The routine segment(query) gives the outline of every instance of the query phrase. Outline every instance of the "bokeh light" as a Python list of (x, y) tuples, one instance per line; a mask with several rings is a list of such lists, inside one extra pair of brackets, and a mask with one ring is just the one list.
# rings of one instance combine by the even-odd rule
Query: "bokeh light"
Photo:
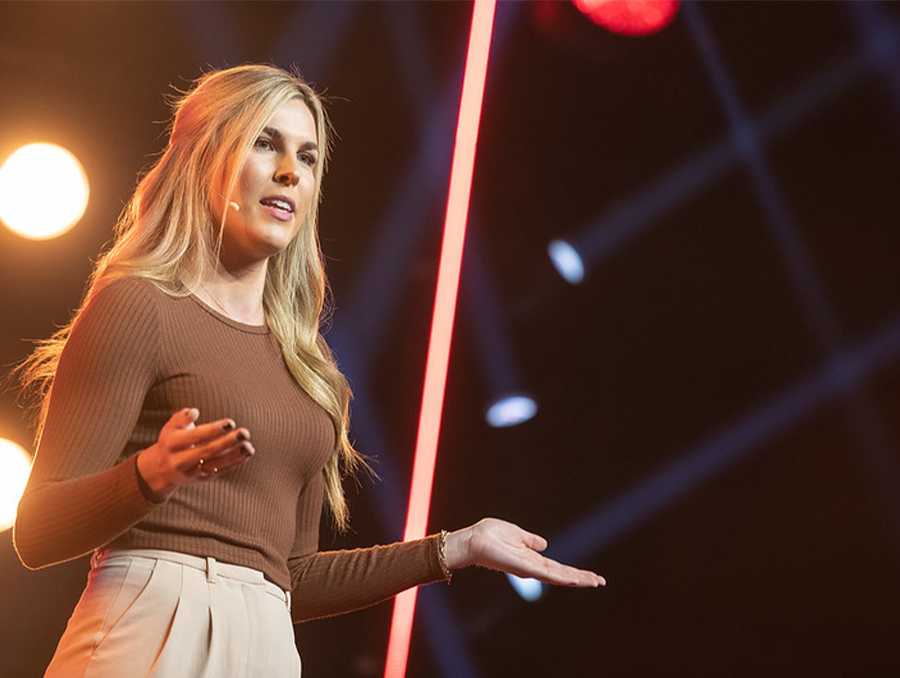
[(670, 23), (674, 17), (679, 5), (679, 0), (572, 0), (576, 7), (597, 24), (613, 32), (630, 36), (643, 36), (658, 32)]
[(585, 267), (584, 262), (580, 254), (572, 245), (565, 241), (561, 240), (554, 240), (548, 246), (548, 254), (554, 266), (562, 278), (571, 284), (579, 284), (584, 280), (585, 274)]
[(486, 410), (485, 417), (488, 424), (493, 427), (498, 428), (511, 427), (522, 423), (534, 417), (538, 408), (535, 399), (529, 395), (521, 393), (503, 395), (494, 400)]
[(82, 217), (88, 204), (89, 188), (87, 177), (82, 165), (72, 153), (57, 145), (46, 143), (33, 143), (20, 148), (11, 155), (0, 169), (0, 220), (12, 231), (25, 238), (39, 240), (54, 238), (71, 229)]
[(545, 585), (537, 579), (529, 578), (523, 578), (510, 574), (506, 574), (507, 579), (513, 588), (520, 597), (529, 602), (534, 602), (538, 600), (543, 596)]
[(24, 490), (30, 471), (32, 462), (31, 457), (24, 448), (9, 440), (0, 438), (0, 531), (4, 531), (12, 527), (14, 523), (18, 503)]

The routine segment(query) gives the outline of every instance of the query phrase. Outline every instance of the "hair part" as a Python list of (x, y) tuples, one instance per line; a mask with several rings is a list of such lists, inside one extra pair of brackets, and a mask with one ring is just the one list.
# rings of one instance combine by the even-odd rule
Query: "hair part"
[[(18, 370), (25, 389), (34, 391), (40, 404), (36, 434), (39, 441), (59, 360), (74, 323), (94, 296), (109, 283), (128, 276), (148, 278), (170, 295), (186, 295), (217, 266), (225, 216), (217, 223), (210, 204), (218, 198), (228, 204), (244, 161), (266, 123), (281, 105), (297, 97), (307, 105), (315, 120), (320, 157), (314, 168), (315, 186), (311, 204), (299, 231), (287, 248), (269, 258), (263, 300), (267, 324), (281, 345), (286, 364), (295, 381), (330, 415), (335, 433), (336, 447), (324, 470), (327, 502), (338, 528), (347, 529), (348, 511), (341, 478), (367, 465), (348, 438), (350, 389), (319, 331), (329, 298), (317, 225), (322, 180), (329, 150), (329, 126), (320, 96), (297, 75), (273, 66), (251, 64), (203, 74), (191, 89), (175, 98), (168, 144), (161, 156), (141, 179), (117, 222), (114, 242), (95, 265), (83, 302), (70, 323), (38, 345)], [(223, 186), (225, 195), (214, 195)]]

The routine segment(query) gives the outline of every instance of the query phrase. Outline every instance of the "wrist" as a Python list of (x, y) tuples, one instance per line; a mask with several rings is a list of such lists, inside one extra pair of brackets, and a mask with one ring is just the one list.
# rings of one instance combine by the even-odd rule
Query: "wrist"
[(452, 572), (447, 563), (446, 551), (447, 543), (447, 539), (449, 535), (449, 531), (442, 530), (438, 538), (438, 561), (445, 581), (449, 583), (452, 577)]
[(466, 559), (466, 554), (468, 546), (469, 533), (468, 530), (459, 530), (451, 532), (446, 532), (442, 535), (443, 545), (443, 564), (449, 572), (465, 567), (469, 564)]
[(148, 463), (146, 449), (137, 454), (135, 469), (139, 486), (146, 499), (154, 503), (161, 503), (165, 501), (174, 490), (175, 486), (169, 486), (164, 480), (161, 474), (153, 472), (152, 465)]

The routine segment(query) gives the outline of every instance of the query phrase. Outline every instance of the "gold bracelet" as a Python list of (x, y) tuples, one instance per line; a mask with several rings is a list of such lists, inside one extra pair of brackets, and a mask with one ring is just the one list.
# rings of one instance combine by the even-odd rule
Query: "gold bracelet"
[(446, 543), (449, 532), (445, 530), (442, 530), (439, 538), (438, 549), (439, 563), (445, 579), (449, 583), (452, 577), (452, 572), (449, 568), (446, 561)]

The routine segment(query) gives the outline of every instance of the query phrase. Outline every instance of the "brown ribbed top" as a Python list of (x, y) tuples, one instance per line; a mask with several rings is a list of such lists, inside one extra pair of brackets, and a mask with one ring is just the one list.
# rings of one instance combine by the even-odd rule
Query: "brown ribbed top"
[[(75, 558), (102, 546), (172, 550), (258, 569), (280, 587), (293, 590), (293, 617), (298, 621), (337, 614), (378, 602), (408, 587), (443, 579), (435, 537), (408, 543), (348, 551), (318, 552), (318, 533), (324, 498), (323, 468), (334, 447), (334, 432), (328, 415), (298, 386), (288, 372), (277, 341), (265, 326), (241, 325), (192, 297), (171, 297), (146, 280), (131, 278), (111, 283), (93, 299), (75, 324), (58, 366), (48, 414), (29, 483), (19, 507), (15, 533), (16, 548), (24, 564), (36, 568)], [(250, 431), (256, 454), (242, 467), (204, 483), (180, 487), (163, 504), (148, 501), (137, 479), (136, 453), (154, 443), (162, 426), (176, 410), (198, 407), (201, 422), (229, 417)]]

